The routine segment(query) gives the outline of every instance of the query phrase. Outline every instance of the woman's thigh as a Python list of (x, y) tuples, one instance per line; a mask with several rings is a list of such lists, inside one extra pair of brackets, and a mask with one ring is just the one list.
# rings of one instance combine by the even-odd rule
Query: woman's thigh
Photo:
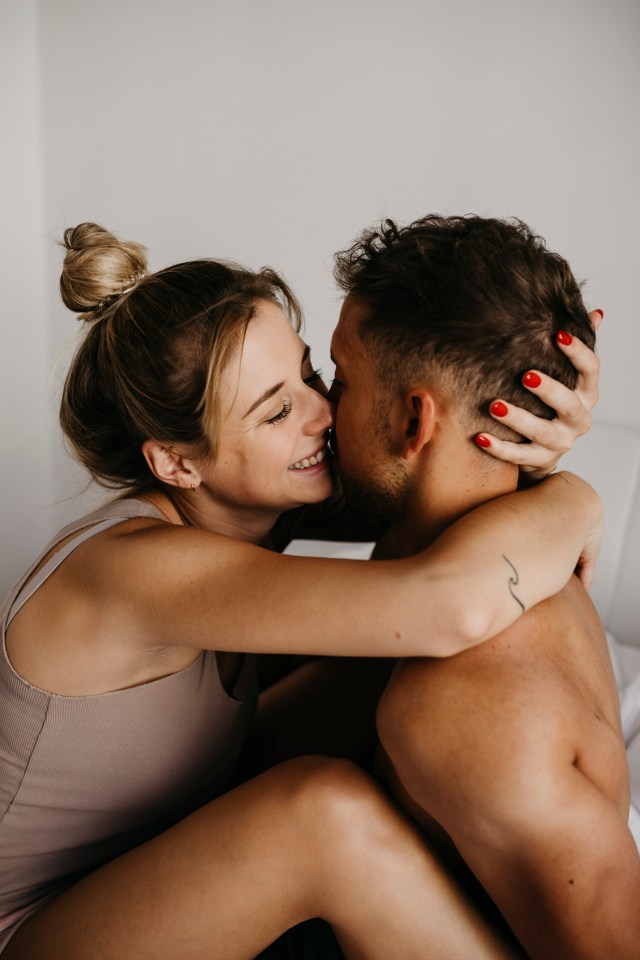
[(340, 895), (341, 860), (358, 839), (348, 834), (357, 829), (359, 811), (366, 818), (385, 817), (385, 804), (365, 775), (349, 762), (306, 757), (283, 764), (211, 802), (153, 840), (106, 864), (43, 907), (18, 930), (4, 953), (3, 960), (104, 960), (108, 958), (158, 960), (176, 956), (183, 960), (242, 960), (256, 956), (288, 929), (309, 918), (331, 911), (329, 891), (333, 887), (339, 897), (348, 895), (348, 883)]
[[(343, 953), (353, 960), (387, 960), (395, 956), (410, 960), (506, 960), (519, 955), (492, 930), (410, 824), (375, 783), (359, 768), (348, 761), (316, 757), (292, 760), (244, 784), (207, 805), (161, 835), (105, 865), (41, 908), (18, 930), (3, 953), (4, 960), (252, 960), (286, 931), (311, 918), (321, 918), (332, 926)], [(301, 933), (295, 932), (283, 945), (288, 950)]]

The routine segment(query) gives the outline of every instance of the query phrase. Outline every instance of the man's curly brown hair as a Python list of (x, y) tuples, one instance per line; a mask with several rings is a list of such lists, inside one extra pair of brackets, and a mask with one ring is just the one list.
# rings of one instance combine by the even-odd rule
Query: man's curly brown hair
[[(521, 378), (528, 369), (540, 370), (573, 389), (577, 378), (576, 370), (556, 346), (556, 333), (562, 329), (594, 348), (595, 336), (578, 285), (565, 259), (547, 249), (544, 240), (519, 219), (503, 220), (470, 215), (445, 217), (430, 214), (402, 228), (389, 219), (363, 233), (350, 248), (335, 255), (335, 277), (343, 293), (361, 298), (368, 308), (358, 330), (374, 361), (383, 388), (393, 391), (407, 389), (417, 377), (448, 390), (466, 410), (470, 428), (500, 432), (500, 425), (488, 418), (488, 402), (497, 396), (550, 419), (555, 413), (521, 385)], [(502, 436), (514, 435), (502, 425)]]

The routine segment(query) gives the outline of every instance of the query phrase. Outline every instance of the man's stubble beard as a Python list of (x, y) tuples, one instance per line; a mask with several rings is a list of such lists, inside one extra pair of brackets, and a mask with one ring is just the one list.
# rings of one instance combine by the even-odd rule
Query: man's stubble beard
[(398, 521), (405, 515), (408, 501), (408, 482), (405, 474), (401, 471), (394, 477), (389, 477), (383, 485), (369, 484), (361, 480), (348, 477), (338, 469), (349, 511), (360, 521), (366, 524), (375, 524), (382, 523), (388, 525)]
[(375, 431), (376, 441), (376, 450), (383, 452), (373, 460), (369, 476), (354, 476), (344, 472), (340, 464), (339, 448), (337, 454), (336, 470), (341, 480), (349, 511), (360, 521), (366, 524), (374, 524), (383, 523), (389, 525), (402, 519), (407, 513), (410, 497), (410, 481), (402, 462), (399, 462), (389, 449), (390, 424), (384, 418)]
[(341, 482), (348, 509), (355, 519), (368, 526), (389, 525), (401, 520), (407, 513), (410, 497), (410, 483), (403, 462), (398, 457), (398, 452), (393, 450), (391, 441), (392, 429), (389, 416), (390, 396), (388, 390), (380, 388), (372, 406), (371, 415), (373, 426), (371, 447), (374, 454), (369, 463), (371, 468), (364, 473), (360, 470), (356, 476), (342, 469), (340, 454), (340, 443), (334, 426), (331, 432), (331, 446), (335, 457), (334, 467)]

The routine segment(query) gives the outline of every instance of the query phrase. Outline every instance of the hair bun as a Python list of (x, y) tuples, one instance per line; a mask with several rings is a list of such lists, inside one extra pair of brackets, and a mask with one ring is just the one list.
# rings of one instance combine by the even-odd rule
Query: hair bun
[(138, 243), (121, 241), (114, 235), (99, 225), (92, 223), (83, 223), (65, 230), (62, 244), (67, 250), (59, 283), (62, 299), (66, 306), (74, 312), (83, 313), (94, 311), (110, 298), (121, 295), (131, 289), (145, 274), (147, 267), (145, 248)]

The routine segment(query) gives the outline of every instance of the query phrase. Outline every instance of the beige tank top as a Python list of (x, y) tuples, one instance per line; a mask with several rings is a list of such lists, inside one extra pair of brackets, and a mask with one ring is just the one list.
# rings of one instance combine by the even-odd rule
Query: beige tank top
[[(47, 578), (81, 542), (112, 525), (132, 517), (165, 518), (145, 501), (119, 500), (64, 528), (10, 592), (0, 611), (2, 646), (0, 654), (0, 928), (11, 926), (12, 918), (78, 879), (82, 875), (163, 830), (227, 788), (256, 705), (255, 659), (246, 657), (231, 696), (220, 682), (214, 651), (206, 651), (181, 672), (135, 687), (97, 695), (74, 697), (51, 694), (24, 681), (11, 666), (6, 653), (5, 632), (13, 616)], [(23, 588), (40, 561), (59, 541), (80, 530), (80, 535), (63, 546)]]

